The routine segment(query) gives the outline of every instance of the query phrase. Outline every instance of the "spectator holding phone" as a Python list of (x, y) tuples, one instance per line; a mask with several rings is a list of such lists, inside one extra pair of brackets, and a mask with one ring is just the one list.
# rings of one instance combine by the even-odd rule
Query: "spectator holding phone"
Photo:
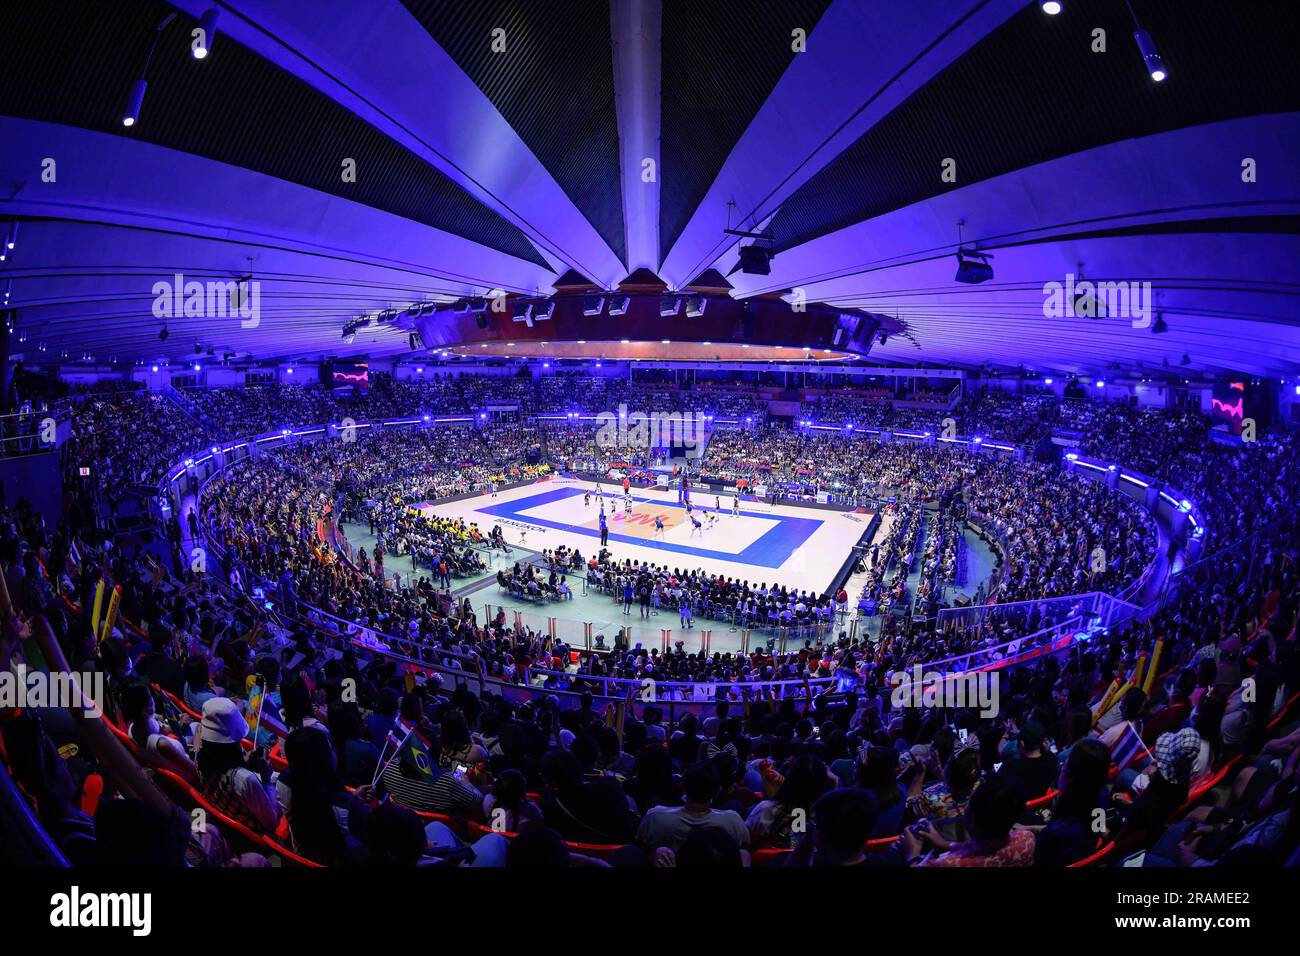
[(928, 819), (934, 821), (936, 828), (946, 831), (950, 839), (959, 836), (969, 801), (980, 785), (979, 752), (974, 748), (965, 748), (955, 752), (944, 768), (942, 780), (928, 787), (922, 788), (924, 777), (919, 763), (913, 767), (907, 803), (908, 812), (912, 820)]
[[(907, 861), (912, 865), (947, 867), (1020, 867), (1033, 865), (1035, 836), (1029, 829), (1012, 829), (1024, 809), (1025, 802), (1015, 784), (995, 776), (981, 785), (971, 796), (965, 815), (965, 824), (970, 838), (956, 843), (949, 842), (926, 820), (908, 828), (901, 837)], [(923, 855), (927, 847), (940, 855)]]

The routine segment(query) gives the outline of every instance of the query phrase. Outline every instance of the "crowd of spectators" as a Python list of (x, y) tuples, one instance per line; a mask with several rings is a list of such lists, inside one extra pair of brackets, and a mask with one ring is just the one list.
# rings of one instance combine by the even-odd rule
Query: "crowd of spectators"
[[(875, 641), (851, 640), (832, 626), (802, 647), (726, 653), (620, 645), (610, 654), (584, 654), (498, 617), (484, 622), (422, 577), (392, 586), (376, 570), (418, 537), (470, 547), (477, 529), (403, 518), (408, 468), (460, 472), (454, 451), (426, 432), (385, 433), (348, 442), (294, 445), (230, 467), (207, 485), (203, 524), (221, 571), (157, 553), (162, 541), (105, 533), (78, 503), (86, 488), (70, 482), (64, 517), (51, 527), (25, 504), (0, 501), (0, 567), (12, 605), (0, 621), (0, 667), (63, 656), (71, 668), (102, 670), (109, 686), (108, 712), (140, 774), (184, 781), (221, 812), (200, 826), (133, 792), (103, 746), (55, 706), (0, 713), (6, 765), (61, 852), (81, 864), (260, 865), (282, 839), (290, 850), (333, 865), (410, 865), (433, 859), (475, 865), (706, 865), (1065, 866), (1116, 840), (1148, 866), (1277, 865), (1300, 863), (1300, 728), (1285, 704), (1299, 689), (1295, 436), (1278, 434), (1236, 449), (1192, 442), (1176, 427), (1147, 436), (1149, 461), (1201, 504), (1214, 541), (1261, 535), (1251, 560), (1224, 560), (1170, 589), (1171, 603), (1058, 654), (995, 674), (1001, 706), (989, 717), (970, 705), (908, 707), (891, 692), (892, 674), (972, 648), (972, 636), (891, 616)], [(1098, 485), (1042, 466), (947, 449), (764, 430), (717, 447), (725, 468), (847, 483), (863, 470), (899, 491), (886, 537), (862, 562), (886, 591), (918, 560), (930, 587), (949, 572), (954, 524), (965, 514), (992, 523), (1008, 547), (997, 598), (1119, 588), (1152, 554), (1151, 526)], [(751, 619), (832, 620), (847, 600), (613, 560), (588, 563), (588, 582), (661, 612)], [(150, 481), (196, 441), (195, 424), (163, 399), (131, 395), (80, 401), (76, 448), (117, 485)], [(373, 509), (380, 554), (358, 565), (330, 546), (338, 500)], [(88, 622), (99, 580), (121, 587), (119, 617), (103, 634)], [(662, 697), (593, 698), (610, 677), (642, 688), (668, 684)], [(423, 651), (418, 670), (387, 653), (394, 637)], [(1094, 453), (1142, 444), (1121, 426)], [(85, 798), (91, 777), (110, 782), (97, 805)], [(673, 707), (701, 699), (680, 680), (705, 684), (705, 707)], [(546, 581), (573, 560), (547, 554)], [(525, 699), (493, 682), (533, 684)], [(265, 837), (251, 845), (223, 817)], [(976, 636), (975, 647), (1005, 639), (991, 629)], [(597, 860), (580, 844), (617, 846)], [(1214, 804), (1192, 805), (1217, 780)], [(1091, 570), (1099, 546), (1106, 570)]]
[[(1265, 574), (1235, 568), (1215, 585), (1145, 622), (998, 676), (1001, 706), (994, 717), (967, 706), (908, 708), (886, 680), (902, 661), (896, 645), (860, 657), (843, 639), (780, 656), (760, 649), (715, 672), (714, 680), (750, 671), (806, 690), (725, 697), (666, 720), (673, 699), (598, 702), (589, 692), (607, 675), (668, 683), (696, 673), (684, 648), (658, 653), (636, 647), (593, 658), (589, 670), (520, 704), (472, 679), (410, 678), (396, 658), (331, 648), (310, 620), (260, 616), (254, 604), (223, 595), (185, 568), (173, 575), (143, 551), (64, 525), (47, 532), (28, 510), (6, 508), (0, 516), (2, 568), (18, 614), (5, 619), (0, 644), (6, 666), (37, 629), (78, 666), (103, 669), (110, 685), (109, 713), (144, 773), (178, 776), (219, 810), (197, 827), (136, 796), (106, 792), (91, 814), (80, 799), (87, 779), (104, 773), (100, 751), (54, 708), (29, 708), (3, 722), (6, 761), (60, 849), (81, 864), (263, 865), (278, 845), (332, 866), (403, 865), (445, 860), (472, 866), (697, 866), (701, 865), (1064, 866), (1116, 840), (1148, 866), (1279, 865), (1296, 860), (1300, 733), (1282, 707), (1300, 682), (1294, 636), (1297, 607), (1296, 530), (1274, 539), (1275, 559)], [(569, 652), (500, 625), (443, 619), (450, 654), (476, 653), (487, 677), (562, 665)], [(65, 610), (55, 586), (86, 608), (100, 573), (123, 586), (121, 616), (110, 634), (96, 642), (80, 613)], [(1151, 648), (1156, 637), (1164, 647), (1161, 673), (1148, 692), (1107, 693)], [(1222, 800), (1188, 809), (1189, 799), (1223, 771)], [(1144, 742), (1135, 759), (1116, 756), (1130, 731)], [(230, 820), (266, 837), (251, 846)], [(61, 572), (46, 580), (35, 557)]]
[(572, 599), (572, 590), (565, 574), (561, 574), (556, 567), (551, 567), (548, 574), (535, 564), (516, 562), (510, 567), (498, 570), (496, 577), (498, 585), (503, 591), (513, 595), (533, 600), (561, 600)]
[(820, 624), (824, 632), (830, 631), (837, 609), (834, 597), (823, 597), (775, 583), (752, 582), (726, 576), (625, 559), (621, 562), (610, 560), (593, 562), (587, 574), (588, 587), (611, 595), (623, 605), (624, 613), (630, 615), (634, 601), (639, 607), (641, 617), (649, 617), (664, 608), (667, 614), (678, 617), (683, 627), (692, 627), (696, 617), (725, 622), (736, 627), (753, 628), (801, 627)]
[(1000, 602), (1049, 597), (1091, 590), (1119, 590), (1139, 578), (1153, 558), (1156, 540), (1153, 519), (1132, 499), (1095, 482), (1050, 465), (935, 445), (896, 441), (885, 442), (848, 432), (828, 432), (770, 427), (760, 431), (719, 433), (712, 438), (702, 468), (705, 474), (727, 479), (744, 478), (755, 484), (774, 484), (797, 492), (830, 491), (848, 498), (882, 502), (890, 499), (947, 504), (958, 499), (973, 518), (996, 532), (1005, 550), (1006, 563), (996, 597)]
[(184, 413), (177, 405), (160, 394), (141, 391), (93, 392), (71, 405), (71, 435), (63, 450), (64, 465), (70, 479), (81, 467), (89, 468), (97, 483), (105, 487), (126, 487), (157, 484), (165, 470), (185, 454), (204, 447), (208, 437), (198, 423)]

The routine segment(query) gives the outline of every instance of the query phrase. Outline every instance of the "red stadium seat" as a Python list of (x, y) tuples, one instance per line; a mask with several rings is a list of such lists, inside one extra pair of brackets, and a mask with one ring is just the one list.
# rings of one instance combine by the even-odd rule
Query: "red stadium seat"
[(1098, 865), (1112, 854), (1116, 850), (1117, 844), (1113, 839), (1105, 842), (1102, 846), (1091, 854), (1075, 862), (1068, 865), (1068, 868), (1084, 868)]

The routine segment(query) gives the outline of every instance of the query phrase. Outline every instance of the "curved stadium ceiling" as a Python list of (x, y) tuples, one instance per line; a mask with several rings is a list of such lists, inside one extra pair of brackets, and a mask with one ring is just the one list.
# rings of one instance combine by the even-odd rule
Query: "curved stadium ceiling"
[[(205, 61), (190, 57), (190, 33), (210, 0), (0, 5), (0, 223), (18, 221), (19, 237), (0, 268), (25, 359), (177, 361), (200, 351), (266, 359), (339, 353), (342, 324), (360, 315), (499, 292), (543, 295), (570, 268), (607, 289), (642, 267), (680, 289), (710, 266), (729, 276), (737, 298), (800, 288), (809, 299), (894, 317), (909, 330), (874, 348), (871, 359), (1078, 371), (1187, 369), (1287, 376), (1300, 372), (1300, 175), (1300, 71), (1293, 50), (1300, 8), (1288, 0), (1133, 0), (1133, 10), (1156, 40), (1170, 77), (1154, 84), (1139, 57), (1126, 0), (1071, 2), (1054, 18), (1022, 0), (761, 0), (719, 9), (686, 0), (446, 1), (430, 0), (234, 0), (217, 3), (219, 33)], [(227, 318), (173, 317), (165, 324), (152, 313), (154, 283), (175, 276), (223, 281), (251, 273), (261, 284), (261, 319), (253, 329)], [(1093, 280), (1150, 283), (1163, 335), (1125, 318), (1046, 318), (1044, 288), (1073, 272)], [(726, 228), (770, 232), (776, 253), (767, 276), (736, 270), (739, 239)], [(959, 220), (963, 241), (993, 255), (994, 279), (976, 286), (954, 282)], [(159, 34), (138, 124), (123, 128), (122, 113), (160, 22), (178, 14)], [(370, 328), (347, 349), (384, 357), (408, 351), (406, 334)], [(945, 159), (955, 162), (955, 182), (940, 176)], [(804, 52), (791, 49), (794, 30), (807, 36)]]

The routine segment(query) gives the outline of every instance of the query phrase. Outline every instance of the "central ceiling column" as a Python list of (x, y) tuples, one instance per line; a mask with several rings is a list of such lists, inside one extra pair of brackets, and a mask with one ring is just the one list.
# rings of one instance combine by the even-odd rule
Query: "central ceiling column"
[(661, 45), (661, 0), (620, 0), (610, 5), (616, 112), (620, 139), (620, 163), (628, 271), (645, 267), (657, 272), (659, 251), (660, 111)]

